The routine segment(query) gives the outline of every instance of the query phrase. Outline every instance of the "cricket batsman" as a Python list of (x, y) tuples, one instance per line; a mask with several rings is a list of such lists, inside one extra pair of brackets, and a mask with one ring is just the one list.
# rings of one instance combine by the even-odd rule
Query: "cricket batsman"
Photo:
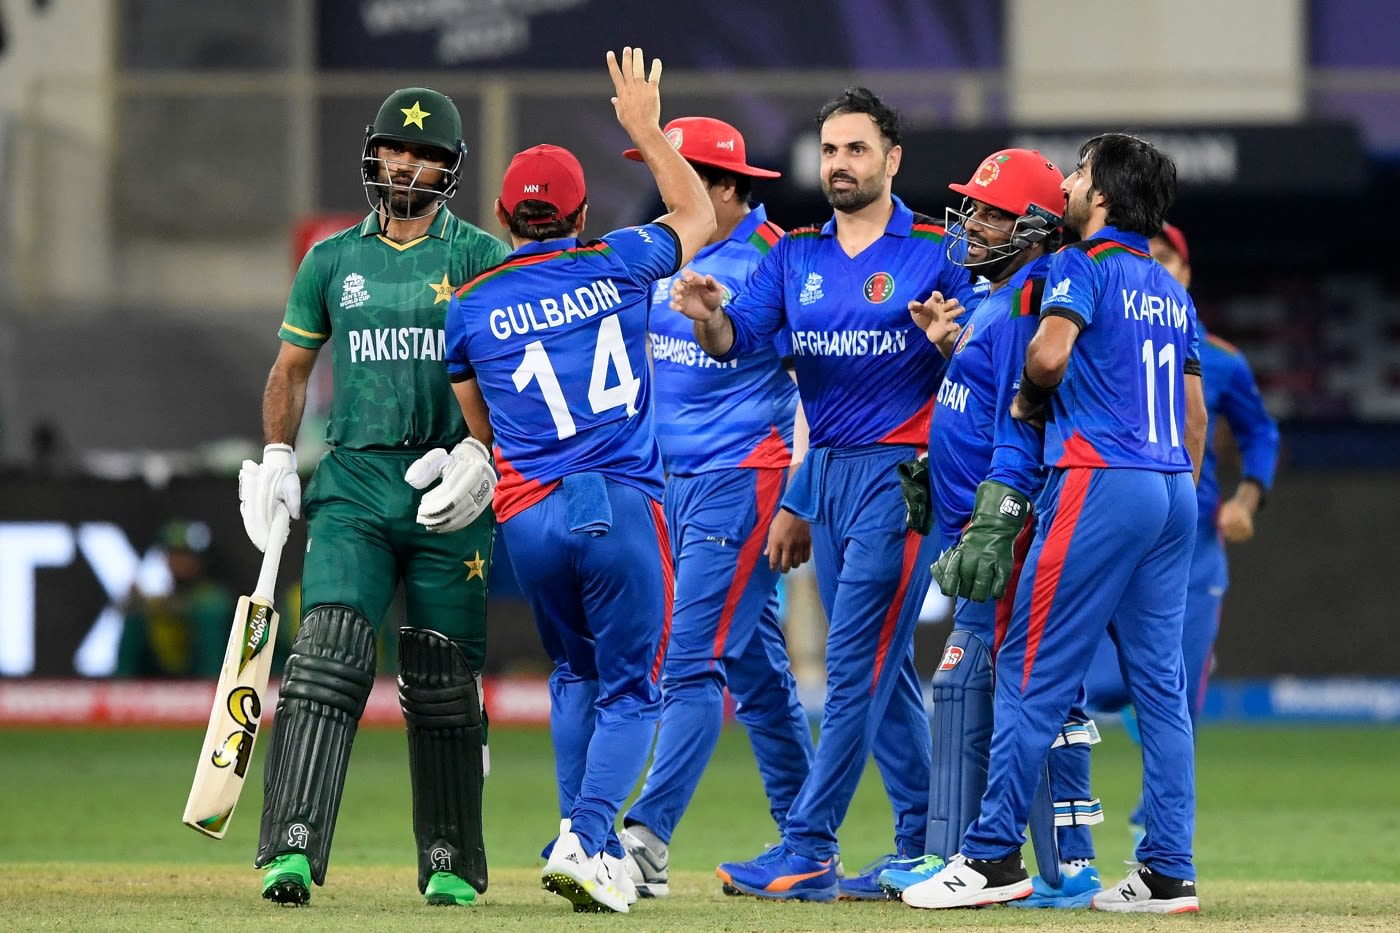
[(432, 905), (469, 905), (487, 888), (487, 869), (481, 832), (484, 726), (478, 678), (484, 658), (486, 593), (495, 527), (489, 501), (495, 475), (484, 447), (469, 436), (444, 369), (444, 316), (455, 288), (505, 259), (505, 244), (453, 215), (445, 204), (458, 188), (466, 152), (458, 110), (449, 98), (429, 88), (403, 88), (386, 98), (366, 133), (361, 176), (371, 210), (362, 222), (313, 246), (296, 273), (263, 401), (265, 448), (261, 464), (245, 460), (239, 479), (241, 509), (249, 539), (263, 550), (277, 503), (299, 518), (303, 503), (292, 444), (302, 417), (308, 378), (322, 346), (330, 344), (334, 394), (326, 435), (331, 448), (315, 470), (304, 497), (308, 541), (302, 581), (304, 614), (284, 671), (265, 775), (264, 811), (255, 865), (266, 868), (262, 896), (280, 904), (305, 905), (325, 875), (351, 747), (375, 677), (377, 632), (399, 584), (405, 589), (407, 625), (399, 631), (399, 693), (408, 735), (419, 890)]

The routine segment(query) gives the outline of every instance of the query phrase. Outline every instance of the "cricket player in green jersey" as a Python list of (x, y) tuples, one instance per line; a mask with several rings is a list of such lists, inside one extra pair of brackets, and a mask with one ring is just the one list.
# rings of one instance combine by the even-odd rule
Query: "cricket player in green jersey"
[(488, 884), (481, 830), (484, 730), (478, 676), (484, 659), (486, 594), (495, 531), (490, 502), (496, 478), (487, 450), (469, 434), (444, 368), (444, 317), (454, 290), (507, 257), (506, 244), (451, 214), (445, 203), (457, 189), (465, 151), (458, 108), (445, 96), (428, 88), (405, 88), (390, 95), (367, 130), (362, 163), (364, 185), (372, 210), (362, 222), (311, 247), (295, 277), (263, 401), (265, 448), (261, 465), (246, 460), (240, 473), (241, 508), (249, 538), (262, 550), (277, 507), (299, 518), (302, 502), (292, 445), (302, 417), (308, 378), (321, 346), (330, 345), (334, 390), (326, 438), (331, 448), (315, 469), (304, 496), (308, 539), (303, 575), (303, 618), (284, 672), (265, 772), (265, 797), (256, 866), (264, 867), (263, 896), (280, 904), (308, 903), (312, 882), (323, 883), (351, 747), (376, 671), (377, 631), (400, 581), (405, 589), (407, 621), (399, 637), (399, 695), (407, 727), (420, 889), (429, 904), (470, 905)]

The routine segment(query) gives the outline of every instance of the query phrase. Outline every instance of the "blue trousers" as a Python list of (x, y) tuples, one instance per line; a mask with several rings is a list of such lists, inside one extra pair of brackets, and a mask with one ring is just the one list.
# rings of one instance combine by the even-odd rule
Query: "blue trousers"
[[(1048, 757), (1052, 801), (1067, 806), (1076, 801), (1088, 801), (1093, 797), (1091, 786), (1091, 746), (1087, 744), (1066, 744), (1051, 750)], [(1001, 600), (979, 602), (960, 597), (955, 603), (953, 629), (975, 634), (990, 651), (998, 648), (1008, 629), (1016, 592), (1014, 585)], [(1056, 827), (1055, 833), (1061, 860), (1083, 859), (1093, 860), (1096, 854), (1089, 825), (1076, 825)], [(1076, 702), (1071, 707), (1066, 719), (1067, 723), (1084, 723), (1090, 718), (1081, 704)], [(986, 735), (983, 731), (981, 741), (963, 748), (980, 748), (987, 753)], [(964, 826), (971, 822), (976, 813), (966, 813)], [(946, 858), (956, 849), (947, 852), (939, 851), (933, 853)], [(1026, 541), (1018, 541), (1018, 551), (1024, 549)], [(934, 734), (935, 744), (942, 738)], [(935, 768), (939, 759), (941, 755), (935, 755)], [(990, 763), (984, 759), (983, 767)]]
[[(1197, 526), (1186, 600), (1182, 647), (1190, 712), (1194, 726), (1204, 702), (1215, 640), (1218, 634), (1222, 601), (1228, 586), (1228, 564), (1225, 548), (1215, 524), (1214, 515), (1202, 516)], [(1090, 709), (1110, 712), (1119, 710), (1130, 702), (1127, 687), (1119, 664), (1118, 651), (1111, 638), (1105, 638), (1099, 644), (1085, 684)]]
[(873, 752), (894, 812), (896, 851), (910, 856), (924, 852), (927, 815), (927, 778), (931, 762), (931, 732), (913, 659), (913, 630), (928, 587), (936, 543), (904, 528), (904, 503), (896, 471), (897, 464), (916, 455), (913, 446), (874, 445), (861, 448), (811, 452), (789, 495), (797, 513), (811, 517), (814, 561), (820, 597), (828, 619), (826, 655), (827, 691), (814, 765), (789, 813), (783, 840), (788, 849), (809, 858), (825, 859), (837, 853), (837, 830), (843, 821), (869, 755)]
[(598, 853), (612, 833), (618, 810), (642, 773), (661, 704), (658, 682), (670, 625), (673, 579), (668, 533), (661, 505), (639, 490), (607, 480), (605, 493), (613, 527), (602, 535), (572, 530), (566, 485), (501, 525), (518, 582), (531, 606), (544, 647), (557, 667), (551, 678), (551, 725), (554, 735), (559, 796), (587, 853)]
[(770, 811), (781, 833), (789, 810), (807, 775), (814, 753), (811, 732), (791, 673), (775, 593), (778, 577), (763, 553), (771, 521), (778, 508), (785, 470), (732, 469), (690, 476), (672, 476), (667, 483), (665, 511), (676, 575), (671, 638), (662, 671), (663, 709), (652, 762), (643, 790), (623, 819), (625, 823), (642, 823), (668, 844), (699, 783), (722, 729), (725, 686), (736, 701), (736, 717), (746, 726), (770, 804)]
[(1195, 495), (1190, 474), (1165, 474), (1142, 470), (1076, 468), (1053, 470), (1038, 505), (1039, 525), (1019, 583), (1009, 629), (997, 658), (993, 733), (988, 783), (979, 815), (966, 834), (962, 853), (974, 859), (1000, 859), (1022, 847), (1030, 804), (1051, 745), (1080, 690), (1094, 650), (1112, 624), (1142, 730), (1148, 831), (1137, 851), (1137, 860), (1170, 877), (1195, 879), (1191, 847), (1195, 806), (1193, 741), (1180, 648), (1185, 595), (1196, 519)]

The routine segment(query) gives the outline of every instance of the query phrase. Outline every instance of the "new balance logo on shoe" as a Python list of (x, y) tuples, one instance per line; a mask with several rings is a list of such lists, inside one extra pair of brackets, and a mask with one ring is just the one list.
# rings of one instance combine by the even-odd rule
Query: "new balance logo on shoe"
[(1113, 889), (1104, 891), (1094, 896), (1092, 902), (1093, 908), (1100, 911), (1172, 914), (1199, 911), (1195, 882), (1189, 879), (1174, 878), (1156, 872), (1144, 865), (1139, 865)]
[(959, 877), (955, 877), (943, 882), (944, 886), (950, 891), (965, 888), (967, 887), (967, 881)]

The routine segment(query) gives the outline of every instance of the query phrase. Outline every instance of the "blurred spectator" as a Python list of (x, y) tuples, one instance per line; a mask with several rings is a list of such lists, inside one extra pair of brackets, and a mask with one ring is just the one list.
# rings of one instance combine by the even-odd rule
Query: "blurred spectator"
[(164, 549), (172, 581), (170, 593), (151, 597), (133, 589), (118, 650), (117, 677), (176, 677), (217, 678), (222, 663), (236, 601), (229, 588), (209, 576), (208, 560), (211, 537), (208, 525), (197, 521), (171, 521), (160, 530), (157, 541)]
[(68, 472), (69, 460), (66, 441), (56, 422), (50, 419), (41, 419), (34, 424), (30, 436), (30, 468), (37, 476), (56, 476)]

